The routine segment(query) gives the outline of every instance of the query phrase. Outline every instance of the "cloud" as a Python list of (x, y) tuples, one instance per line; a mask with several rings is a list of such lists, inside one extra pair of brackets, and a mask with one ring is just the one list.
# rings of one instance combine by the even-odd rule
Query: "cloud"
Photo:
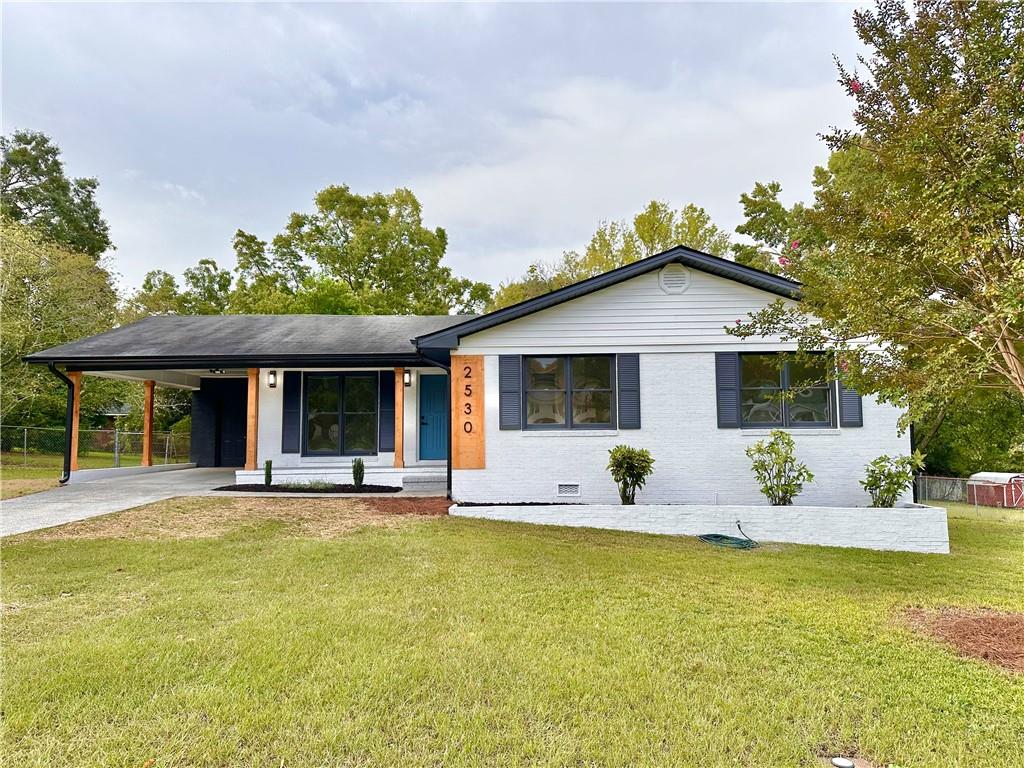
[(460, 267), (477, 269), (492, 281), (508, 274), (508, 263), (525, 264), (530, 257), (546, 250), (550, 260), (568, 248), (582, 248), (600, 220), (629, 218), (653, 198), (678, 206), (692, 201), (707, 208), (716, 222), (731, 229), (740, 221), (739, 194), (750, 189), (755, 180), (779, 179), (788, 192), (808, 192), (811, 168), (827, 158), (827, 150), (814, 139), (823, 110), (840, 117), (846, 107), (841, 93), (827, 86), (765, 88), (753, 82), (729, 82), (730, 100), (709, 97), (704, 89), (694, 88), (688, 77), (677, 77), (661, 88), (641, 88), (617, 79), (573, 79), (533, 94), (527, 103), (529, 118), (505, 119), (495, 128), (490, 162), (477, 161), (458, 164), (441, 172), (422, 175), (411, 181), (431, 218), (449, 228), (452, 256)]
[(850, 60), (855, 49), (848, 6), (771, 4), (605, 5), (266, 4), (8, 4), (3, 11), (4, 131), (26, 126), (49, 133), (63, 149), (70, 174), (99, 178), (98, 198), (118, 249), (113, 257), (128, 286), (138, 285), (149, 268), (180, 272), (202, 257), (232, 265), (231, 236), (238, 227), (270, 238), (325, 185), (345, 183), (361, 193), (409, 186), (421, 199), (429, 225), (447, 228), (453, 268), (471, 278), (495, 281), (521, 273), (531, 260), (557, 258), (565, 248), (583, 248), (599, 220), (630, 217), (652, 198), (704, 205), (719, 224), (731, 229), (739, 222), (738, 196), (757, 180), (778, 179), (791, 198), (808, 196), (811, 168), (827, 155), (815, 133), (848, 119), (849, 107), (834, 80), (833, 51)]

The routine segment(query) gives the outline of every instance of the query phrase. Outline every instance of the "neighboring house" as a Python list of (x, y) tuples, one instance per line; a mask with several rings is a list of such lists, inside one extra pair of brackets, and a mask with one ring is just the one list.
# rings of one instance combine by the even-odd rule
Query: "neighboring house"
[(907, 454), (910, 438), (898, 431), (899, 410), (837, 384), (824, 354), (820, 366), (787, 365), (781, 372), (768, 356), (796, 346), (775, 338), (734, 338), (724, 329), (778, 299), (799, 301), (799, 283), (682, 247), (678, 248), (484, 316), (249, 316), (157, 317), (29, 356), (28, 360), (95, 375), (134, 379), (193, 390), (193, 460), (200, 465), (240, 466), (238, 481), (261, 481), (264, 461), (272, 460), (275, 482), (318, 479), (349, 481), (352, 456), (365, 458), (367, 482), (411, 485), (419, 481), (449, 482), (452, 497), (461, 501), (615, 502), (618, 494), (606, 470), (608, 449), (619, 443), (648, 448), (656, 458), (655, 472), (640, 497), (649, 502), (754, 503), (762, 501), (744, 449), (779, 426), (794, 434), (797, 454), (816, 475), (800, 499), (809, 504), (863, 504), (869, 500), (859, 483), (865, 464), (882, 453)]

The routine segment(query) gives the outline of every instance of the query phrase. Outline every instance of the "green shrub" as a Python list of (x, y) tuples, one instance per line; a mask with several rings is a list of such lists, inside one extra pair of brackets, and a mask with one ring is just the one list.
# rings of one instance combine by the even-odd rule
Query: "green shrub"
[(322, 480), (311, 480), (307, 481), (293, 481), (280, 484), (284, 488), (294, 489), (300, 491), (310, 490), (319, 491), (333, 491), (335, 486), (333, 482)]
[(653, 465), (655, 461), (648, 450), (634, 448), (624, 445), (618, 445), (609, 451), (610, 456), (607, 468), (618, 486), (620, 498), (623, 505), (631, 505), (635, 503), (636, 490), (644, 487), (646, 480), (653, 472)]
[(269, 487), (272, 483), (272, 460), (266, 460), (264, 468), (264, 484)]
[(924, 467), (924, 457), (918, 450), (908, 456), (890, 457), (886, 455), (881, 455), (869, 463), (865, 468), (866, 476), (860, 483), (870, 495), (872, 500), (871, 507), (893, 507), (912, 482), (914, 472)]
[(352, 467), (353, 485), (357, 491), (361, 489), (363, 485), (365, 470), (364, 461), (360, 458), (355, 458), (352, 462)]
[(762, 493), (772, 505), (779, 506), (791, 505), (795, 497), (803, 490), (803, 483), (813, 481), (813, 475), (804, 464), (796, 461), (794, 454), (795, 444), (790, 434), (782, 430), (772, 430), (770, 440), (757, 442), (746, 449), (746, 454), (751, 458), (753, 471)]

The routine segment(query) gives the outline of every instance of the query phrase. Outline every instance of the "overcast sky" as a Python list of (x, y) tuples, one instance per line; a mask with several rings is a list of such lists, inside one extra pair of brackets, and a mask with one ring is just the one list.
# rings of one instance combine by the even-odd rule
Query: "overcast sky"
[(290, 211), (310, 209), (315, 191), (342, 182), (362, 193), (409, 186), (423, 203), (426, 223), (448, 230), (448, 263), (465, 276), (494, 283), (519, 274), (535, 259), (555, 259), (567, 248), (583, 248), (600, 219), (628, 219), (654, 197), (678, 206), (695, 201), (730, 231), (741, 221), (738, 197), (756, 181), (780, 180), (788, 201), (809, 197), (811, 168), (828, 156), (817, 134), (832, 125), (849, 126), (851, 103), (836, 83), (833, 52), (850, 62), (858, 49), (848, 4), (533, 5), (29, 4), (3, 4), (3, 132), (25, 127), (46, 132), (62, 147), (70, 174), (99, 178), (99, 200), (117, 248), (112, 261), (124, 287), (135, 288), (150, 268), (179, 272), (204, 256), (232, 266), (231, 237), (238, 227), (268, 238), (281, 229)]

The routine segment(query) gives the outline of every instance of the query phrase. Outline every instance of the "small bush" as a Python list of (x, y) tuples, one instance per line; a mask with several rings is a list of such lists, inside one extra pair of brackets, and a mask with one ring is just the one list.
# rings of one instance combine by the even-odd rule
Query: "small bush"
[(361, 489), (363, 485), (365, 470), (364, 461), (360, 458), (355, 458), (352, 462), (352, 467), (353, 485), (357, 491)]
[(281, 487), (302, 491), (306, 490), (325, 491), (333, 491), (336, 485), (332, 482), (324, 480), (310, 480), (308, 481), (295, 481), (282, 483)]
[(272, 485), (272, 460), (266, 460), (264, 468), (264, 484), (268, 486)]
[(872, 500), (871, 507), (893, 507), (899, 498), (909, 487), (913, 479), (913, 473), (924, 467), (924, 457), (920, 452), (916, 451), (908, 456), (890, 457), (886, 455), (881, 455), (869, 463), (865, 468), (866, 476), (860, 483), (870, 495)]
[(759, 441), (746, 449), (746, 454), (752, 459), (752, 467), (762, 493), (773, 506), (787, 506), (792, 504), (794, 498), (803, 490), (803, 483), (813, 481), (813, 475), (804, 464), (796, 461), (794, 454), (795, 445), (791, 435), (782, 430), (772, 430), (770, 441)]
[(623, 505), (631, 505), (635, 503), (636, 490), (644, 487), (646, 480), (653, 472), (653, 465), (655, 461), (648, 450), (634, 448), (624, 445), (619, 445), (609, 451), (610, 456), (607, 468), (618, 486), (620, 498)]

